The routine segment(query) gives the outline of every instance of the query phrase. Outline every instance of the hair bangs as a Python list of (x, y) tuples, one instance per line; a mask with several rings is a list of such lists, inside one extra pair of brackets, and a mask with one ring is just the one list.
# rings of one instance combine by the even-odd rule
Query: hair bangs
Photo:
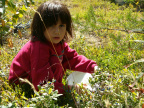
[(66, 24), (67, 25), (69, 21), (69, 18), (67, 17), (69, 17), (67, 13), (68, 12), (62, 11), (59, 13), (59, 17), (62, 23), (62, 24)]
[(45, 16), (44, 16), (43, 20), (47, 28), (48, 27), (49, 27), (53, 25), (57, 25), (56, 24), (58, 21), (58, 15), (56, 13), (52, 12), (46, 12)]

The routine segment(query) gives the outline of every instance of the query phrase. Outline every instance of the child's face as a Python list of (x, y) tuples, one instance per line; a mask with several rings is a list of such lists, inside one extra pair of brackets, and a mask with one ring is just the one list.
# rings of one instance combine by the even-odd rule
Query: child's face
[(53, 25), (49, 27), (44, 31), (44, 35), (46, 39), (50, 42), (54, 43), (55, 44), (59, 43), (64, 37), (66, 33), (66, 24), (62, 24), (60, 19), (58, 19), (58, 21), (56, 25)]

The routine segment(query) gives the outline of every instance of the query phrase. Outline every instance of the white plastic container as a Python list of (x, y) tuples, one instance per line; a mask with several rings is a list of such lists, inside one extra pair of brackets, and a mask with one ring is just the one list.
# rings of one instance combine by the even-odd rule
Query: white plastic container
[(72, 72), (67, 78), (68, 84), (69, 85), (73, 86), (77, 84), (79, 85), (83, 84), (83, 86), (91, 91), (94, 91), (96, 89), (92, 89), (92, 88), (89, 82), (89, 78), (92, 78), (92, 75), (89, 73), (87, 73), (75, 71), (76, 72)]

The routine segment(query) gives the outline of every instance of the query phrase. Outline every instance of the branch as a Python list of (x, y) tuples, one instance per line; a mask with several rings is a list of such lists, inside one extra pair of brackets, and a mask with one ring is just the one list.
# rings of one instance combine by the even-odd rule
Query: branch
[(112, 30), (123, 31), (129, 33), (137, 33), (144, 34), (144, 30), (141, 29), (137, 30), (139, 29), (129, 30), (118, 29), (108, 28), (100, 28), (103, 29)]

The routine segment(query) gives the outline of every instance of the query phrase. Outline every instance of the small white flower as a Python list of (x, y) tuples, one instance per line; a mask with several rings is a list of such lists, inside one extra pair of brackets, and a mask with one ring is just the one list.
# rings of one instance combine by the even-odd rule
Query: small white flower
[(47, 93), (43, 93), (44, 97), (45, 96), (49, 95)]

